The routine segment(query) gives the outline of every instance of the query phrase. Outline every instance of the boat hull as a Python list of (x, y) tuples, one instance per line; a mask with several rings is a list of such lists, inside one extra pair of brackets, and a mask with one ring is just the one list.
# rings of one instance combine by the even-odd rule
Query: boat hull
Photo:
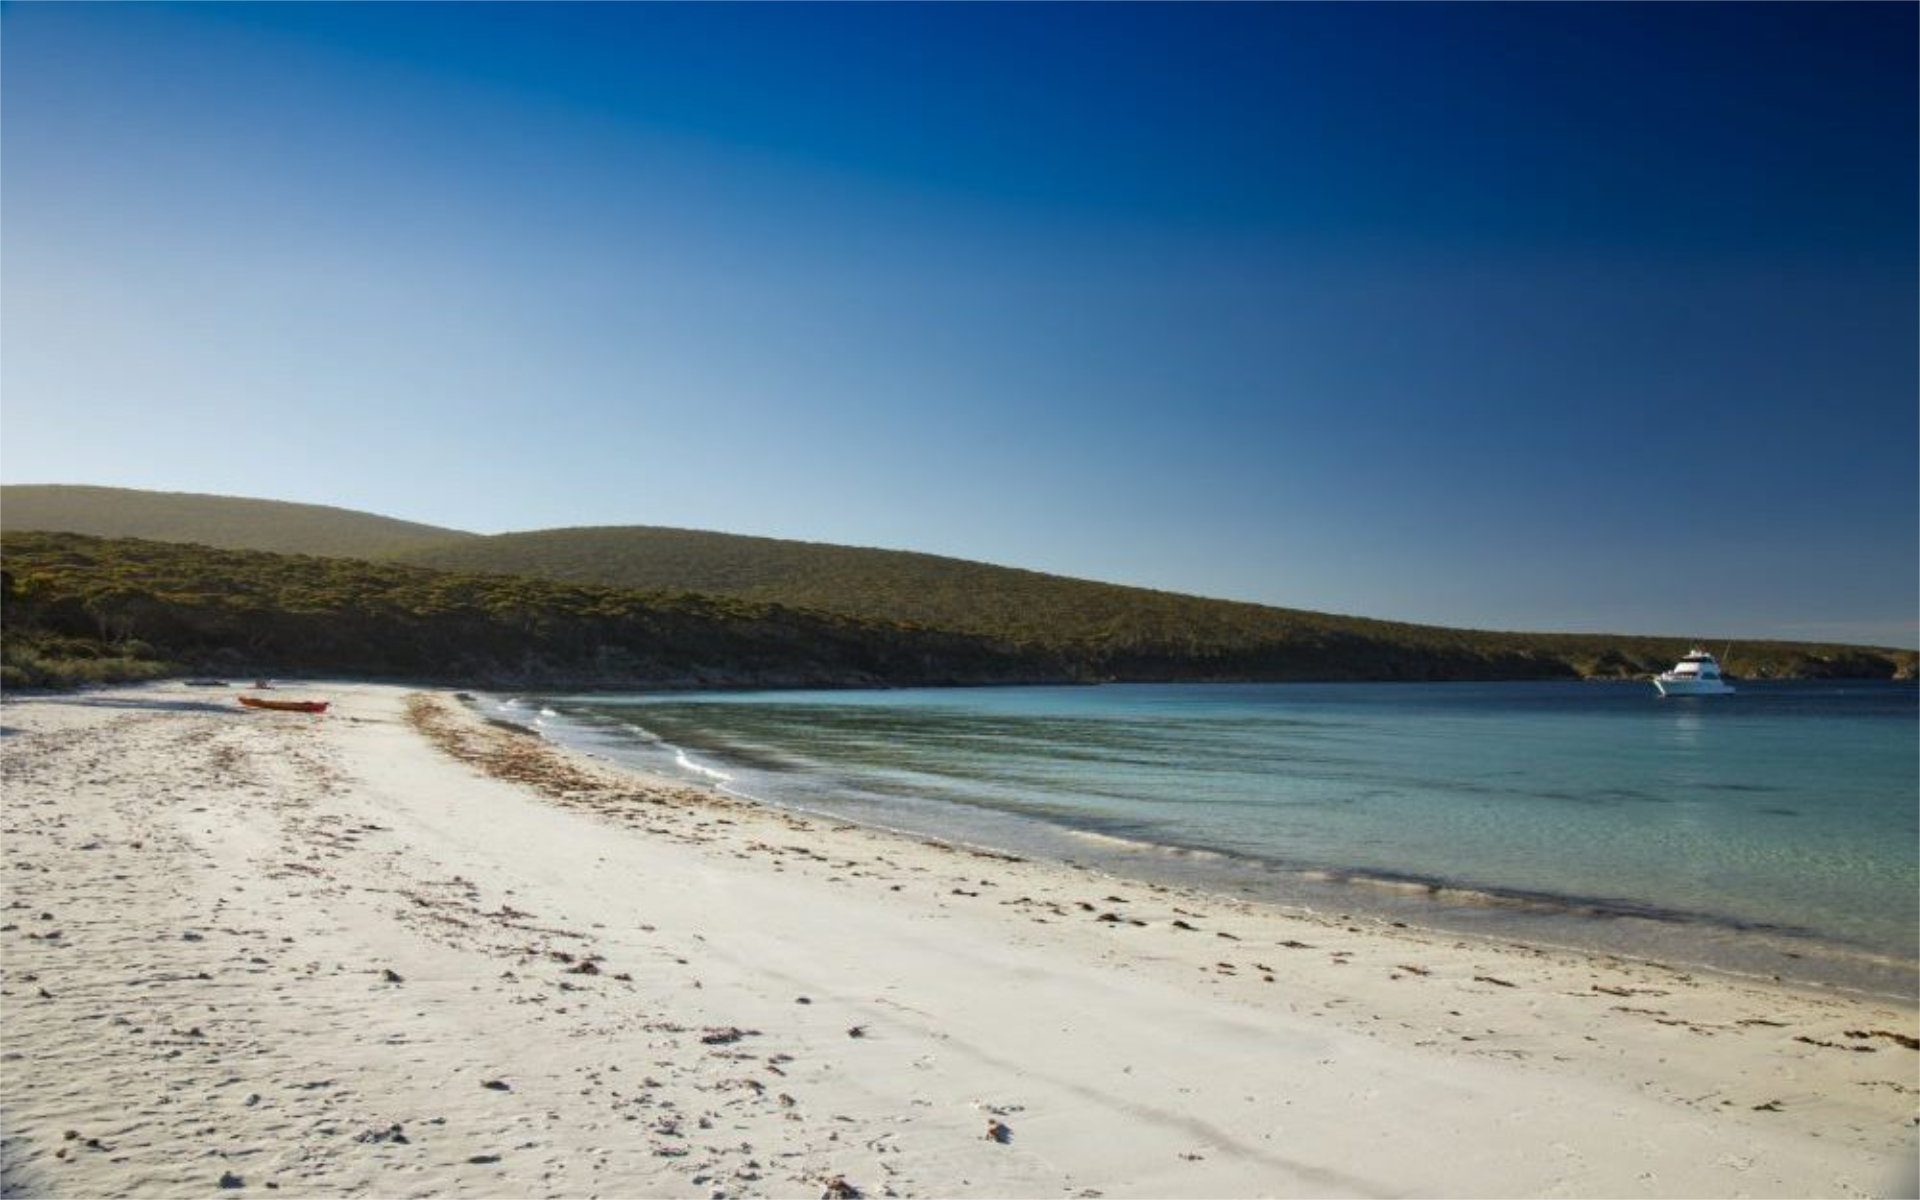
[(274, 700), (248, 696), (241, 696), (237, 698), (239, 704), (250, 708), (267, 710), (311, 713), (318, 714), (326, 712), (330, 702), (314, 701)]
[(1671, 678), (1656, 676), (1652, 682), (1662, 696), (1693, 696), (1734, 694), (1735, 689), (1720, 680), (1705, 680), (1694, 678)]

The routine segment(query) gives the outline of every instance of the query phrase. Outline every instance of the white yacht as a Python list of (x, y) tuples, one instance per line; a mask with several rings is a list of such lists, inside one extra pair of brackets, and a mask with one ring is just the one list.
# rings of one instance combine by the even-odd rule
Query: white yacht
[(1718, 662), (1712, 654), (1695, 646), (1673, 668), (1654, 677), (1654, 685), (1662, 696), (1732, 694), (1735, 690), (1722, 677)]

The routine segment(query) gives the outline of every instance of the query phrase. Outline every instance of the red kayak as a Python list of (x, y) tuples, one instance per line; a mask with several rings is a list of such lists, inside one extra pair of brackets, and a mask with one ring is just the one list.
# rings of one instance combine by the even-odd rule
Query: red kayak
[(313, 713), (325, 713), (329, 706), (329, 702), (316, 701), (273, 700), (249, 696), (241, 696), (237, 698), (239, 704), (252, 708), (271, 710)]

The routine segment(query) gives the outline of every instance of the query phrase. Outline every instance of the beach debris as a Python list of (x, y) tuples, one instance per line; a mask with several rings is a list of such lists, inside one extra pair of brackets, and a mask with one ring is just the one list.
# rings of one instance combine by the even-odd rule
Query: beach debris
[(391, 968), (383, 969), (383, 978), (386, 982), (393, 983), (403, 983), (405, 978)]
[(501, 1162), (502, 1156), (498, 1154), (480, 1154), (471, 1156), (466, 1161), (470, 1164), (483, 1165)]
[(861, 1200), (863, 1193), (843, 1176), (836, 1175), (826, 1182), (822, 1195), (822, 1200)]
[(1216, 931), (1216, 937), (1228, 940), (1240, 941), (1241, 939), (1235, 935), (1224, 931)]
[(855, 1025), (847, 1029), (847, 1035), (851, 1038), (865, 1038), (868, 1026), (862, 1025)]
[(1408, 964), (1397, 964), (1397, 969), (1416, 976), (1427, 976), (1431, 975), (1431, 970), (1420, 966)]
[(1783, 1110), (1783, 1105), (1781, 1101), (1777, 1100), (1770, 1100), (1766, 1102), (1752, 1106), (1752, 1111), (1778, 1112)]
[(1171, 923), (1173, 928), (1189, 931), (1198, 931), (1197, 927), (1190, 924), (1184, 920), (1176, 918)]
[(1814, 1046), (1844, 1050), (1854, 1052), (1877, 1052), (1876, 1047), (1864, 1045), (1852, 1045), (1820, 1039), (1804, 1035), (1796, 1035), (1793, 1040)]
[(704, 1045), (728, 1045), (739, 1041), (748, 1036), (756, 1036), (759, 1031), (747, 1030), (731, 1027), (708, 1028), (699, 1039)]
[(989, 1119), (987, 1123), (986, 1139), (1003, 1145), (1011, 1143), (1013, 1136), (1010, 1126), (997, 1119)]
[(1511, 982), (1497, 977), (1487, 975), (1477, 975), (1473, 977), (1475, 981), (1488, 983), (1494, 985), (1507, 988), (1514, 988), (1519, 986)]
[(505, 1080), (499, 1079), (490, 1079), (482, 1082), (480, 1086), (486, 1089), (498, 1091), (512, 1091), (511, 1086)]
[(382, 1143), (409, 1144), (410, 1140), (405, 1134), (401, 1124), (395, 1123), (384, 1129), (368, 1129), (356, 1137), (356, 1142), (373, 1144)]
[(795, 999), (795, 1004), (805, 1005), (809, 1005), (813, 1002), (810, 997), (804, 996), (800, 996)]
[(565, 973), (583, 975), (599, 975), (601, 970), (592, 959), (584, 959), (575, 965), (566, 969)]
[(1912, 1050), (1920, 1050), (1920, 1040), (1912, 1036), (1891, 1030), (1874, 1029), (1872, 1030), (1852, 1030), (1844, 1031), (1847, 1037), (1864, 1039), (1873, 1038), (1886, 1038), (1905, 1048)]
[(1308, 949), (1315, 948), (1311, 945), (1297, 940), (1289, 939), (1278, 943), (1279, 947), (1291, 949)]
[(245, 1187), (245, 1182), (243, 1177), (231, 1171), (227, 1171), (222, 1174), (218, 1182), (218, 1186), (223, 1189), (236, 1189)]

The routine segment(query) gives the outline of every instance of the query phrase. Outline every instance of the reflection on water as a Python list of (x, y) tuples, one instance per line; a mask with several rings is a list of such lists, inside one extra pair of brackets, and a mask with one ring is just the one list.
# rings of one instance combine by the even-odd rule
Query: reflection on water
[(1916, 838), (1915, 689), (1905, 685), (1749, 685), (1735, 696), (1673, 701), (1635, 684), (1108, 686), (1104, 687), (544, 698), (547, 732), (650, 767), (721, 781), (742, 793), (862, 820), (1039, 853), (1086, 858), (1280, 899), (1362, 906), (1371, 890), (1474, 909), (1630, 914), (1638, 921), (1725, 931), (1768, 931), (1911, 961), (1915, 939)]
[(1681, 701), (1685, 706), (1676, 711), (1673, 719), (1674, 739), (1677, 744), (1689, 747), (1697, 746), (1701, 741), (1705, 728), (1705, 723), (1702, 719), (1702, 714), (1692, 706), (1700, 701)]

